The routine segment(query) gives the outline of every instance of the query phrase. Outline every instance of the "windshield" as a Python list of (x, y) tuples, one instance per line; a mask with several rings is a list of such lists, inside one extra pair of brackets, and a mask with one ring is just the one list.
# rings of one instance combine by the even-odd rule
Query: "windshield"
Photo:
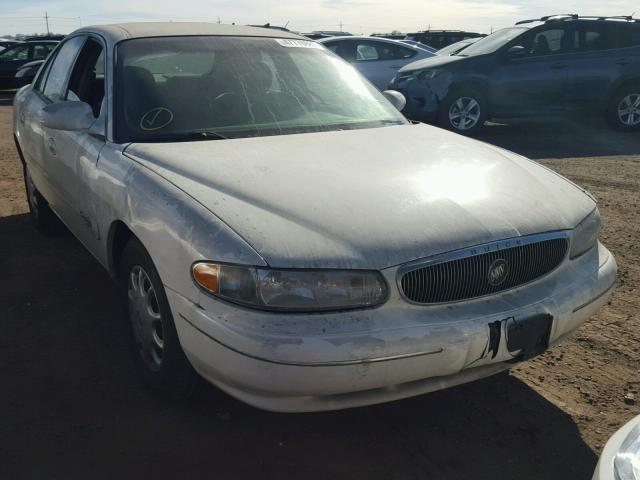
[(408, 123), (402, 115), (349, 65), (315, 42), (266, 38), (208, 36), (204, 37), (169, 37), (136, 39), (123, 42), (117, 47), (116, 86), (116, 135), (119, 141), (160, 141), (232, 138), (372, 127)]
[(529, 29), (525, 27), (512, 27), (498, 30), (470, 45), (457, 54), (461, 56), (468, 56), (488, 54), (494, 52), (513, 39)]

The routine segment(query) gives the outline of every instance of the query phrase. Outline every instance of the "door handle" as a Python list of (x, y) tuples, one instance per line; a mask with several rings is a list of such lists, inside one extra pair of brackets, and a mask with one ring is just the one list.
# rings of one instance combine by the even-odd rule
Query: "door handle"
[(53, 137), (49, 137), (47, 143), (48, 149), (52, 155), (56, 155), (57, 153), (56, 149), (56, 145), (55, 141)]
[(553, 64), (549, 67), (552, 69), (562, 69), (566, 68), (567, 64)]

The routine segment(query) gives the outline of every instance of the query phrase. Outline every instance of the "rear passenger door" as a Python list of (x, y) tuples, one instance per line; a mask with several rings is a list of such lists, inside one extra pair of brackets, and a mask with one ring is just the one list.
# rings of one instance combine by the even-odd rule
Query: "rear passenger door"
[(575, 54), (571, 59), (568, 103), (575, 108), (605, 108), (613, 87), (621, 80), (629, 76), (634, 72), (640, 72), (640, 48), (632, 48), (633, 46), (640, 47), (640, 28), (633, 24), (610, 21), (594, 21), (592, 22), (579, 22), (575, 33), (578, 46)]

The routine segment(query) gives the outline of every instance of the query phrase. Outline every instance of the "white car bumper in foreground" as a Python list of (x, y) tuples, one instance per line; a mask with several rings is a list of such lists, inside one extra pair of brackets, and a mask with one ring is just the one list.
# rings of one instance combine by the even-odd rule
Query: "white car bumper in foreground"
[[(572, 262), (566, 259), (557, 270), (537, 281), (501, 294), (457, 303), (434, 305), (412, 305), (402, 299), (396, 289), (394, 294), (396, 267), (382, 272), (391, 287), (391, 296), (385, 304), (375, 309), (333, 313), (301, 314), (280, 314), (247, 309), (219, 301), (203, 294), (198, 305), (171, 290), (167, 290), (181, 344), (192, 365), (206, 379), (237, 398), (257, 407), (275, 411), (313, 411), (339, 409), (384, 402), (438, 390), (491, 375), (512, 366), (518, 352), (510, 352), (506, 341), (508, 321), (549, 314), (552, 318), (548, 345), (553, 345), (574, 331), (608, 301), (615, 281), (617, 268), (615, 260), (607, 249), (600, 245)], [(492, 335), (489, 324), (500, 326), (499, 344), (491, 347)]]
[[(637, 479), (640, 472), (640, 452), (636, 449), (640, 441), (638, 437), (640, 434), (640, 416), (637, 416), (624, 425), (617, 431), (612, 436), (607, 442), (603, 450), (593, 475), (592, 480), (633, 480)], [(620, 462), (621, 458), (616, 459), (619, 455), (626, 456), (626, 462)], [(629, 448), (630, 451), (621, 451)]]

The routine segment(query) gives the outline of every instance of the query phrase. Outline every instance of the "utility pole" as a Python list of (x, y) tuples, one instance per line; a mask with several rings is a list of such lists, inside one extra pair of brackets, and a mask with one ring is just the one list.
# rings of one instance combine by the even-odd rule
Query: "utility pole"
[(217, 22), (219, 24), (221, 24), (221, 21), (219, 16)]
[(49, 24), (48, 19), (48, 15), (46, 11), (45, 12), (45, 19), (46, 25), (47, 35), (50, 35)]
[(340, 20), (339, 25), (340, 29), (339, 30), (341, 33), (343, 30), (343, 24), (342, 20)]

